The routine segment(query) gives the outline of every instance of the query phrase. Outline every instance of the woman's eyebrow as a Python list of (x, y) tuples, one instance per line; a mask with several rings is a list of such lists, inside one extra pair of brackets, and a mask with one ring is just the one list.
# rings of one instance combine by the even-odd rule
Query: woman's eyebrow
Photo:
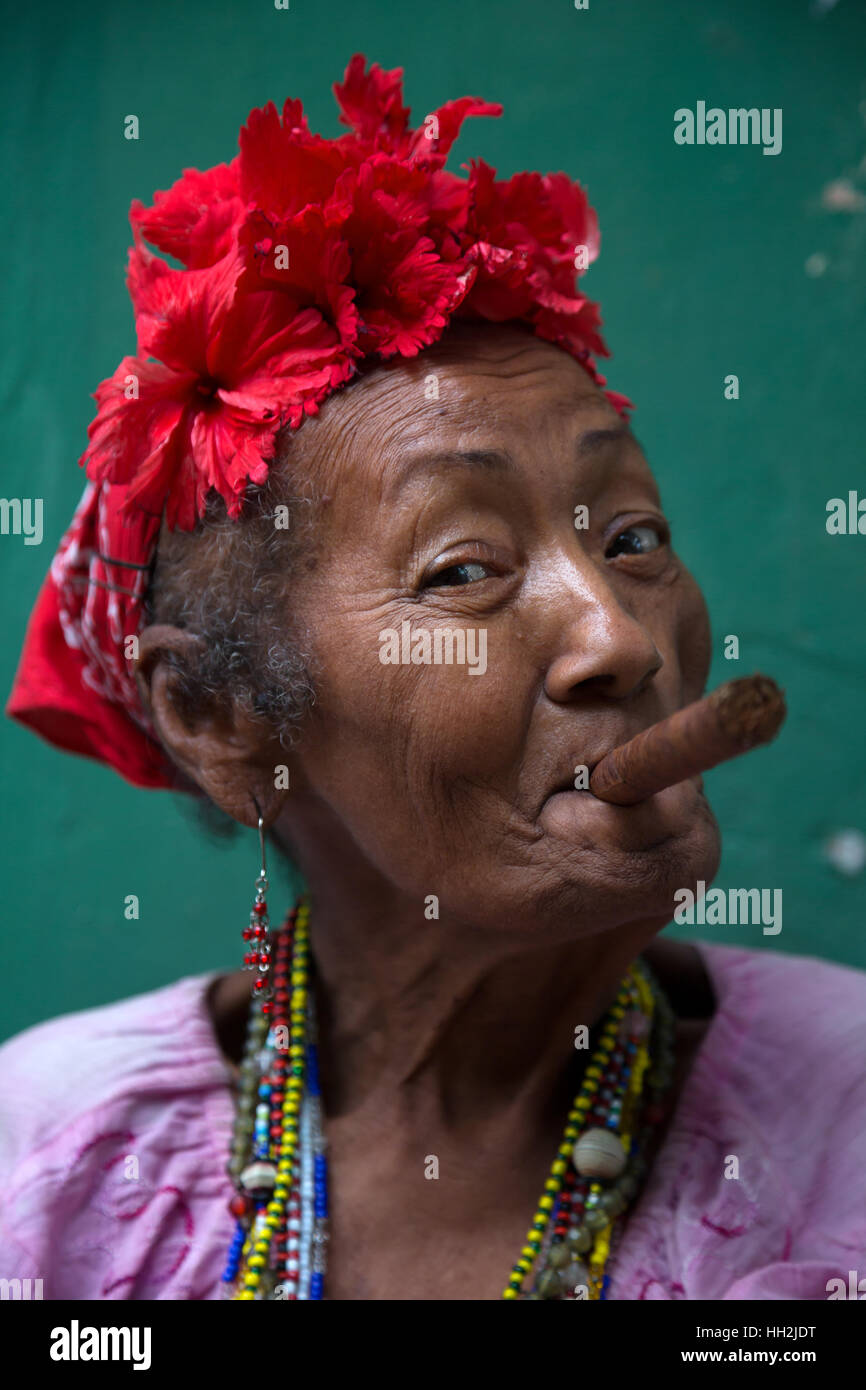
[(612, 443), (622, 442), (630, 436), (630, 428), (625, 424), (613, 427), (590, 429), (582, 433), (576, 441), (576, 451), (579, 456), (594, 452)]
[(425, 478), (431, 474), (457, 468), (463, 468), (504, 473), (515, 471), (516, 466), (512, 457), (507, 451), (497, 448), (465, 450), (441, 450), (410, 455), (400, 463), (389, 491), (397, 492), (419, 478)]
[[(499, 448), (465, 450), (444, 450), (420, 453), (406, 458), (399, 467), (391, 490), (398, 491), (418, 477), (457, 468), (465, 468), (504, 473), (513, 472), (516, 466), (510, 452)], [(631, 433), (626, 425), (616, 427), (588, 429), (578, 436), (575, 445), (575, 453), (579, 457), (594, 453), (610, 444), (624, 440)]]

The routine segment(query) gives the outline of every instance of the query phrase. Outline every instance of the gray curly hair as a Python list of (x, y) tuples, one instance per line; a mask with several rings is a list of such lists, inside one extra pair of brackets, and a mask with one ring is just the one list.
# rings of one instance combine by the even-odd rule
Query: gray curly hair
[[(302, 718), (315, 700), (312, 651), (307, 634), (292, 614), (286, 595), (303, 562), (315, 563), (317, 495), (309, 482), (297, 483), (288, 466), (288, 436), (282, 436), (266, 484), (248, 486), (243, 512), (236, 521), (229, 518), (221, 495), (212, 490), (194, 531), (161, 529), (144, 604), (144, 624), (171, 624), (203, 639), (189, 655), (166, 651), (165, 658), (175, 671), (171, 695), (181, 715), (191, 721), (213, 707), (236, 703), (247, 715), (270, 726), (284, 749), (295, 743)], [(215, 806), (199, 787), (181, 774), (177, 786), (195, 797), (206, 828), (227, 835), (235, 823)]]

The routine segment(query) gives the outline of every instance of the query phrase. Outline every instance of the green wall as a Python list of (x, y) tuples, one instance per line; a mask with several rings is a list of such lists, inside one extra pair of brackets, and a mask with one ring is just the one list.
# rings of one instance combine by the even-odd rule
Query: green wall
[[(580, 13), (570, 1), (440, 0), (432, 5), (295, 1), (283, 12), (267, 0), (47, 3), (3, 14), (3, 286), (7, 312), (2, 344), (4, 495), (45, 498), (43, 545), (0, 535), (3, 695), (11, 685), (27, 614), (84, 484), (76, 464), (94, 408), (88, 395), (134, 344), (131, 310), (123, 281), (131, 200), (168, 186), (186, 165), (207, 166), (232, 156), (239, 127), (251, 106), (300, 95), (315, 130), (339, 132), (330, 86), (354, 51), (406, 72), (406, 95), (417, 120), (442, 101), (468, 92), (505, 103), (502, 120), (468, 122), (451, 165), (480, 154), (506, 175), (521, 168), (564, 169), (585, 183), (602, 222), (603, 251), (586, 284), (601, 303), (614, 356), (608, 378), (638, 403), (634, 426), (657, 472), (678, 548), (705, 588), (716, 632), (713, 682), (762, 668), (789, 692), (790, 719), (777, 745), (709, 775), (710, 792), (725, 833), (720, 885), (784, 889), (782, 935), (765, 938), (756, 927), (704, 929), (709, 940), (816, 955), (865, 967), (864, 874), (841, 874), (823, 853), (826, 835), (847, 827), (866, 832), (862, 619), (866, 537), (826, 535), (826, 500), (866, 486), (863, 460), (866, 212), (826, 210), (821, 190), (842, 177), (866, 191), (866, 9), (852, 2), (811, 10), (806, 0), (667, 0), (594, 0)], [(2, 721), (3, 916), (0, 1033), (9, 1034), (47, 1016), (119, 998), (211, 967), (234, 967), (257, 865), (255, 832), (211, 840), (169, 793), (136, 791), (96, 764), (55, 752), (27, 731)], [(673, 111), (698, 102), (783, 109), (783, 150), (774, 158), (751, 146), (681, 147), (673, 142)], [(126, 893), (140, 894), (141, 919), (126, 923), (122, 906)], [(123, 139), (123, 118), (133, 112), (141, 119), (138, 143)], [(739, 635), (740, 663), (723, 660), (722, 637)], [(739, 375), (740, 400), (724, 400), (723, 378)]]

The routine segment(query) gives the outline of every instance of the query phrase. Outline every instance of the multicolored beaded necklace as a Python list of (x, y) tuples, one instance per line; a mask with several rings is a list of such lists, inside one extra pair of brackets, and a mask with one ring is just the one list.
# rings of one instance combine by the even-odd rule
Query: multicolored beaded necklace
[[(223, 1276), (223, 1297), (241, 1300), (322, 1300), (328, 1237), (328, 1184), (318, 1074), (314, 996), (309, 982), (309, 902), (303, 897), (271, 940), (264, 894), (268, 882), (261, 874), (246, 939), (245, 968), (259, 972), (253, 987), (229, 1168), (237, 1193), (229, 1205), (237, 1224)], [(501, 1296), (506, 1299), (604, 1300), (608, 1295), (610, 1259), (623, 1229), (622, 1218), (642, 1185), (653, 1132), (665, 1115), (663, 1099), (673, 1079), (673, 1012), (648, 966), (642, 960), (631, 965), (600, 1027), (600, 1037), (568, 1116), (563, 1136), (526, 1239)]]

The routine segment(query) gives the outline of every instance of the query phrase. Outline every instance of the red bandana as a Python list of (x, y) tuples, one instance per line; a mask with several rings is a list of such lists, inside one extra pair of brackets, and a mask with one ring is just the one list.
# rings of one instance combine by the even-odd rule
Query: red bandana
[[(577, 274), (598, 255), (598, 223), (582, 189), (564, 174), (520, 173), (501, 181), (484, 161), (472, 161), (466, 178), (444, 171), (445, 160), (466, 115), (500, 115), (502, 107), (467, 96), (445, 104), (413, 131), (402, 103), (402, 70), (385, 71), (356, 54), (335, 91), (348, 133), (332, 140), (310, 133), (299, 101), (253, 110), (240, 133), (240, 154), (228, 165), (188, 171), (148, 209), (135, 201), (130, 214), (134, 240), (127, 280), (135, 311), (137, 348), (95, 392), (98, 410), (82, 460), (89, 481), (31, 615), (7, 713), (59, 747), (105, 761), (135, 786), (171, 787), (173, 772), (138, 698), (128, 640), (141, 629), (142, 603), (163, 515), (168, 527), (192, 531), (212, 487), (221, 494), (233, 519), (241, 514), (247, 483), (264, 483), (280, 428), (296, 428), (370, 358), (411, 357), (440, 338), (452, 318), (521, 322), (573, 355), (602, 388), (594, 357), (606, 355), (597, 306), (576, 290)], [(146, 242), (182, 262), (174, 269), (147, 248)], [(618, 411), (632, 408), (624, 396), (606, 392)]]

